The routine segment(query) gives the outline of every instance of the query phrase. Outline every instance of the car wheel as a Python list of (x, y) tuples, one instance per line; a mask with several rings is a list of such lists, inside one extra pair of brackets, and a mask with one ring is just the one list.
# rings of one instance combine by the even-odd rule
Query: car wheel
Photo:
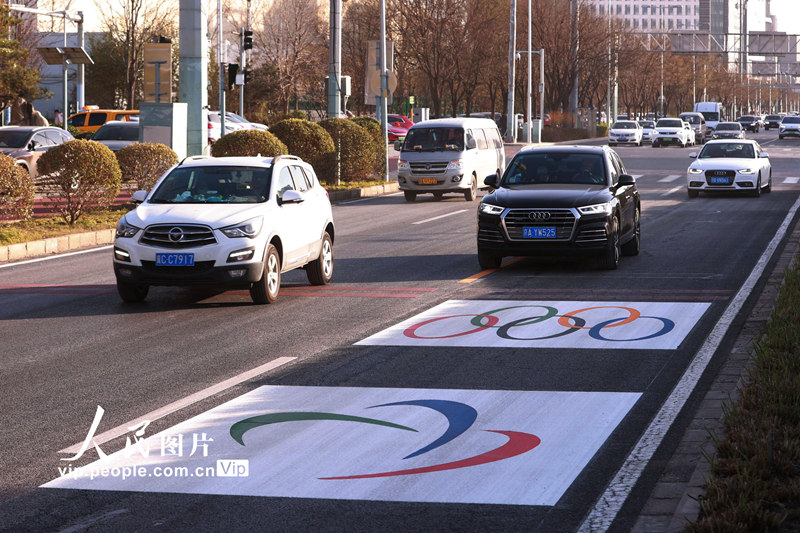
[(695, 190), (689, 189), (687, 191), (689, 199), (690, 198), (697, 198), (699, 195), (699, 191)]
[(124, 302), (133, 303), (144, 301), (149, 291), (149, 286), (147, 285), (133, 284), (117, 281), (117, 289), (119, 295)]
[(635, 256), (639, 254), (640, 250), (641, 233), (640, 224), (640, 209), (636, 207), (634, 215), (634, 232), (633, 236), (629, 241), (622, 245), (621, 250), (622, 254), (628, 256)]
[(325, 285), (329, 283), (333, 274), (334, 261), (331, 238), (327, 232), (323, 236), (321, 249), (319, 257), (315, 260), (309, 263), (306, 267), (306, 272), (309, 282), (313, 285)]
[(280, 288), (281, 278), (281, 272), (280, 259), (277, 250), (273, 244), (268, 244), (266, 254), (264, 269), (261, 279), (254, 283), (250, 289), (250, 294), (254, 303), (259, 304), (268, 304), (273, 303), (277, 300)]
[(619, 221), (617, 217), (615, 216), (612, 223), (607, 246), (600, 259), (600, 267), (605, 270), (614, 270), (618, 268), (620, 256)]
[(443, 193), (439, 192), (435, 192), (434, 194), (433, 192), (434, 199), (437, 201), (441, 201), (443, 198)]
[(470, 187), (468, 190), (464, 192), (465, 199), (470, 202), (475, 200), (477, 197), (477, 179), (474, 174), (471, 176)]
[(502, 260), (502, 256), (499, 256), (483, 252), (479, 249), (478, 252), (478, 259), (479, 265), (483, 270), (490, 269), (496, 269), (500, 267)]
[(751, 194), (752, 196), (757, 198), (761, 196), (761, 188), (762, 186), (761, 175), (759, 174), (755, 187)]
[(404, 191), (404, 196), (406, 201), (409, 202), (414, 202), (418, 193), (411, 191)]

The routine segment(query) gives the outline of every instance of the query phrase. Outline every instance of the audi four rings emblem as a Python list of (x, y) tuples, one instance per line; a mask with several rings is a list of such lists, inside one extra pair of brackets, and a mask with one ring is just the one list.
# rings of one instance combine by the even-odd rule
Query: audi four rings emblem
[(170, 242), (179, 242), (183, 240), (184, 234), (183, 230), (179, 227), (174, 227), (169, 230), (168, 234)]
[(549, 220), (551, 216), (552, 215), (548, 212), (540, 211), (533, 211), (528, 214), (528, 218), (531, 220)]

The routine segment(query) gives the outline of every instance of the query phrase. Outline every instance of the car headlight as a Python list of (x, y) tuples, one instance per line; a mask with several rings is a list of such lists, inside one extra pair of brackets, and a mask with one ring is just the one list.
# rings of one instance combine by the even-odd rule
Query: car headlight
[(451, 160), (448, 165), (447, 170), (463, 170), (463, 161), (461, 160)]
[(484, 214), (495, 215), (501, 215), (505, 208), (487, 203), (481, 203), (479, 206), (479, 212)]
[(747, 168), (743, 169), (738, 169), (738, 171), (740, 174), (749, 175), (755, 174), (755, 170)]
[(399, 161), (398, 159), (398, 170), (409, 170), (409, 166), (408, 161), (400, 159)]
[(255, 238), (259, 233), (263, 224), (263, 217), (259, 216), (248, 220), (242, 223), (222, 228), (219, 229), (223, 234), (230, 238)]
[(132, 238), (141, 229), (128, 223), (125, 216), (123, 216), (118, 223), (116, 229), (116, 238)]
[(597, 214), (611, 214), (612, 210), (612, 205), (609, 201), (605, 203), (590, 205), (588, 206), (578, 207), (578, 211), (582, 214), (586, 215)]
[(689, 173), (694, 174), (700, 174), (704, 171), (702, 169), (698, 168), (691, 168), (691, 166), (688, 170)]

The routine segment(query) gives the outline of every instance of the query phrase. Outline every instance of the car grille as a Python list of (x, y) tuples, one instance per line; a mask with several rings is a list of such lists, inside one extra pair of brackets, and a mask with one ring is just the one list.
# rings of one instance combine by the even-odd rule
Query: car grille
[(163, 248), (167, 248), (178, 249), (200, 247), (214, 244), (217, 242), (211, 229), (206, 226), (179, 224), (162, 224), (147, 227), (139, 242), (144, 245), (157, 246)]
[(576, 244), (600, 244), (606, 242), (607, 238), (605, 229), (600, 228), (598, 229), (584, 229), (579, 232), (575, 240)]
[[(576, 220), (575, 216), (571, 210), (567, 209), (510, 209), (504, 217), (504, 222), (509, 239), (514, 240), (531, 240), (523, 238), (523, 227), (556, 227), (556, 238), (552, 240), (570, 240), (575, 226)], [(545, 219), (531, 218), (531, 213), (546, 213), (550, 217)]]
[(478, 242), (488, 244), (504, 244), (504, 239), (499, 228), (497, 227), (492, 228), (480, 227), (478, 233)]
[(443, 174), (446, 170), (449, 162), (410, 162), (409, 164), (412, 174), (424, 174), (428, 175), (435, 174)]
[(201, 261), (197, 262), (192, 266), (156, 266), (155, 261), (146, 261), (142, 260), (142, 271), (147, 274), (174, 275), (177, 277), (191, 275), (203, 274), (212, 271), (214, 267), (214, 261)]

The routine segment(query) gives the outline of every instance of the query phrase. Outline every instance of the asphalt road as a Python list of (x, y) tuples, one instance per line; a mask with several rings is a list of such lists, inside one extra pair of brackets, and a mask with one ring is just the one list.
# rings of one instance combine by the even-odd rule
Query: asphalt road
[[(0, 268), (0, 466), (0, 530), (96, 531), (179, 530), (362, 531), (393, 530), (542, 531), (627, 531), (635, 521), (640, 503), (659, 475), (655, 466), (667, 458), (754, 299), (748, 299), (727, 326), (705, 374), (697, 375), (697, 389), (662, 429), (656, 450), (621, 496), (621, 508), (599, 525), (583, 523), (638, 441), (750, 276), (800, 195), (800, 168), (793, 157), (800, 140), (779, 141), (773, 131), (754, 135), (769, 151), (773, 165), (774, 192), (755, 198), (721, 195), (687, 199), (684, 179), (690, 148), (619, 147), (617, 151), (638, 182), (643, 198), (641, 255), (623, 258), (618, 271), (599, 271), (590, 260), (508, 259), (498, 271), (481, 272), (475, 255), (476, 205), (456, 196), (437, 202), (425, 195), (410, 205), (398, 194), (336, 205), (335, 281), (326, 289), (310, 288), (302, 271), (288, 273), (277, 305), (252, 306), (247, 292), (214, 293), (155, 287), (143, 305), (124, 305), (116, 295), (109, 248)], [(80, 459), (66, 461), (85, 438), (100, 405), (104, 411), (95, 435), (123, 426), (116, 439), (95, 439), (105, 453), (117, 452), (138, 438), (130, 427), (149, 414), (272, 361), (274, 367), (152, 417), (144, 436), (180, 433), (189, 441), (206, 431), (216, 439), (209, 446), (208, 460), (240, 458), (223, 454), (223, 440), (215, 425), (226, 416), (313, 412), (317, 418), (248, 433), (242, 449), (264, 448), (250, 456), (248, 479), (146, 480), (131, 485), (75, 480), (71, 488), (38, 488), (59, 477), (59, 468), (89, 464), (98, 457), (91, 444)], [(561, 330), (538, 330), (544, 305), (558, 310), (558, 323), (574, 331), (551, 342), (524, 340)], [(419, 442), (374, 430), (375, 420), (390, 420), (420, 433)], [(343, 477), (382, 470), (394, 472), (377, 480), (320, 481), (328, 474)], [(360, 416), (351, 434), (332, 427), (330, 416)], [(492, 319), (518, 321), (504, 329)], [(404, 467), (431, 471), (397, 474)]]

